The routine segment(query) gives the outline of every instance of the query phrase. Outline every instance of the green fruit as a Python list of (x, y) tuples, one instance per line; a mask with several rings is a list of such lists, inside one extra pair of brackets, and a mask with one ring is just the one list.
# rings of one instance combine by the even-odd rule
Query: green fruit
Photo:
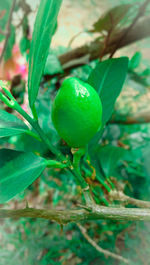
[(65, 140), (69, 146), (77, 148), (84, 147), (100, 128), (102, 123), (102, 108), (101, 101), (95, 89), (88, 84), (78, 79), (79, 78), (70, 77), (65, 80), (62, 84), (59, 91), (56, 96), (52, 108), (52, 120), (55, 127), (57, 131), (61, 138)]

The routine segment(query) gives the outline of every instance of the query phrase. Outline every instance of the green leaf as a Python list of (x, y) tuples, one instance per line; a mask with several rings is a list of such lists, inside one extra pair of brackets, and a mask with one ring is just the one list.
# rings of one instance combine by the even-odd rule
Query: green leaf
[(27, 153), (6, 149), (1, 149), (0, 152), (0, 203), (3, 203), (8, 201), (14, 197), (17, 194), (21, 192), (34, 182), (36, 178), (38, 178), (46, 166), (45, 159), (37, 156), (32, 153)]
[(96, 147), (103, 133), (103, 130), (104, 126), (111, 116), (113, 111), (115, 102), (121, 91), (123, 84), (125, 80), (128, 68), (128, 58), (126, 57), (121, 57), (119, 58), (114, 58), (106, 60), (97, 64), (95, 68), (91, 73), (88, 80), (88, 83), (94, 87), (97, 91), (100, 96), (103, 108), (102, 119), (102, 125), (101, 129), (91, 140), (89, 144), (89, 151), (93, 152), (93, 151)]
[(0, 138), (5, 137), (7, 137), (20, 134), (27, 132), (28, 128), (23, 122), (23, 121), (19, 119), (15, 116), (6, 112), (7, 111), (0, 110)]
[(51, 116), (52, 102), (50, 95), (52, 87), (49, 87), (46, 92), (43, 95), (42, 91), (40, 91), (39, 96), (36, 103), (36, 111), (37, 109), (39, 123), (44, 132), (49, 138), (53, 144), (55, 146), (58, 142), (60, 139), (60, 138), (55, 129), (53, 124)]
[(93, 24), (93, 28), (92, 32), (100, 32), (104, 30), (108, 31), (113, 28), (114, 29), (128, 13), (131, 7), (131, 4), (123, 4), (114, 7), (106, 13), (101, 17), (99, 18), (97, 22)]
[(45, 64), (44, 74), (47, 75), (51, 75), (59, 73), (62, 73), (63, 71), (62, 67), (60, 62), (55, 54), (49, 54), (47, 58), (46, 65)]
[(12, 53), (13, 47), (15, 43), (15, 28), (12, 24), (11, 27), (11, 31), (8, 41), (4, 55), (4, 57), (5, 61), (6, 61), (12, 57)]
[(142, 57), (142, 56), (141, 52), (136, 52), (131, 59), (129, 63), (129, 69), (132, 70), (138, 67), (140, 64)]
[(126, 57), (121, 57), (119, 58), (114, 58), (106, 60), (97, 64), (95, 68), (91, 73), (88, 80), (88, 83), (96, 89), (101, 99), (103, 108), (103, 112), (102, 121), (103, 125), (109, 120), (112, 114), (115, 102), (121, 91), (123, 84), (125, 80), (128, 68), (128, 58)]
[(124, 149), (119, 147), (113, 146), (95, 146), (93, 150), (90, 152), (89, 153), (91, 162), (94, 167), (96, 171), (96, 179), (100, 182), (106, 178), (112, 176), (118, 166), (118, 164), (119, 160), (124, 159), (126, 158), (127, 150)]
[(40, 82), (42, 74), (43, 74), (44, 68), (50, 45), (52, 36), (55, 30), (57, 17), (60, 7), (62, 0), (44, 0), (40, 2), (40, 4), (36, 18), (31, 45), (29, 57), (29, 70), (28, 85), (29, 99), (30, 107), (33, 108), (38, 92)]
[(25, 54), (28, 49), (29, 51), (30, 46), (30, 40), (23, 36), (20, 41), (19, 45), (21, 53), (24, 55), (24, 52)]
[(44, 156), (48, 150), (46, 144), (41, 141), (39, 141), (32, 136), (26, 133), (24, 133), (10, 138), (8, 141), (10, 144), (15, 145), (15, 149), (19, 151), (28, 152), (32, 152), (36, 154), (41, 154), (39, 155)]
[(99, 160), (104, 173), (106, 177), (110, 177), (113, 173), (114, 169), (118, 166), (118, 161), (122, 158), (126, 151), (125, 149), (119, 147), (113, 146), (106, 146), (104, 147), (98, 147), (95, 154), (96, 156)]

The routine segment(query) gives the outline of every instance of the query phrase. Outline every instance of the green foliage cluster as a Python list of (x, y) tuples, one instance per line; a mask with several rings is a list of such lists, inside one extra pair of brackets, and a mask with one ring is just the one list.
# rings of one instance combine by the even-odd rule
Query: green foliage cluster
[[(39, 87), (43, 72), (50, 75), (58, 74), (63, 75), (63, 70), (57, 57), (58, 51), (48, 51), (51, 39), (56, 27), (56, 21), (61, 1), (52, 1), (45, 0), (41, 2), (36, 20), (29, 58), (29, 79), (28, 86), (29, 102), (34, 119), (25, 116), (33, 127), (32, 129), (12, 113), (5, 112), (3, 105), (0, 111), (0, 166), (0, 204), (4, 203), (13, 198), (11, 202), (6, 203), (6, 206), (18, 204), (25, 206), (23, 201), (27, 200), (36, 206), (68, 208), (74, 207), (79, 203), (83, 203), (84, 198), (81, 198), (81, 190), (71, 172), (62, 168), (54, 159), (60, 152), (72, 161), (72, 156), (70, 149), (59, 137), (53, 125), (51, 118), (52, 103), (57, 91), (57, 87), (60, 81), (59, 77), (53, 77), (49, 82), (42, 79), (42, 83)], [(128, 57), (122, 57), (115, 59), (110, 59), (100, 62), (96, 60), (82, 67), (70, 71), (71, 75), (78, 77), (92, 85), (97, 91), (101, 99), (103, 107), (103, 128), (93, 137), (88, 146), (88, 152), (82, 160), (81, 171), (85, 179), (89, 182), (93, 197), (96, 203), (108, 206), (112, 204), (119, 207), (118, 202), (112, 202), (107, 198), (110, 190), (118, 187), (127, 194), (138, 199), (148, 200), (150, 193), (149, 137), (150, 129), (149, 124), (125, 125), (108, 123), (112, 115), (116, 115), (119, 121), (120, 112), (128, 114), (125, 106), (119, 112), (114, 109), (115, 102), (120, 93), (127, 74), (127, 78), (124, 90), (130, 83), (139, 94), (146, 93), (146, 89), (150, 82), (149, 77), (150, 66), (143, 67), (142, 54), (137, 51), (128, 64)], [(83, 265), (94, 264), (116, 264), (115, 260), (106, 257), (91, 246), (81, 234), (76, 224), (69, 224), (63, 228), (59, 225), (49, 221), (20, 219), (0, 221), (0, 264), (35, 264), (40, 265), (79, 264)], [(99, 220), (92, 222), (83, 222), (88, 234), (102, 247), (131, 259), (131, 264), (142, 265), (144, 259), (149, 261), (149, 239), (150, 225), (146, 223), (120, 222)], [(5, 86), (1, 83), (6, 95), (1, 93), (1, 99), (10, 107), (20, 111), (18, 105), (6, 90)], [(21, 40), (20, 48), (23, 54), (29, 48), (26, 38)], [(47, 144), (47, 140), (43, 143), (38, 125), (44, 132), (45, 136), (52, 145)], [(50, 18), (52, 26), (48, 28)], [(51, 1), (51, 8), (46, 8)], [(53, 160), (56, 165), (51, 165)], [(128, 13), (129, 5), (126, 5)], [(90, 160), (91, 164), (86, 163)], [(117, 264), (122, 265), (119, 261)]]

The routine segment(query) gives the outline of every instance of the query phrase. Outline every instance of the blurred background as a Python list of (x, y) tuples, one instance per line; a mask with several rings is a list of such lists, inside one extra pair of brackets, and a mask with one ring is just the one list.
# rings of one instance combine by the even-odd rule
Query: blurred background
[[(107, 0), (103, 1), (97, 0), (63, 0), (58, 19), (56, 30), (52, 40), (51, 48), (47, 60), (41, 83), (40, 93), (37, 102), (37, 108), (42, 126), (51, 137), (54, 144), (58, 144), (65, 153), (69, 152), (67, 147), (59, 138), (52, 124), (50, 116), (51, 103), (64, 77), (68, 75), (74, 75), (86, 81), (91, 71), (99, 59), (104, 60), (110, 56), (105, 52), (109, 46), (109, 40), (131, 25), (136, 17), (138, 18), (135, 25), (136, 31), (131, 27), (134, 33), (131, 37), (132, 43), (120, 49), (118, 45), (113, 57), (128, 56), (130, 60), (127, 78), (121, 93), (117, 100), (113, 114), (111, 119), (105, 128), (100, 144), (104, 147), (98, 156), (104, 179), (109, 176), (116, 187), (129, 196), (143, 200), (149, 200), (150, 196), (150, 81), (150, 31), (145, 21), (149, 21), (150, 5), (148, 1), (124, 0)], [(62, 228), (59, 224), (44, 220), (26, 219), (0, 220), (0, 265), (35, 265), (74, 265), (78, 264), (87, 265), (124, 264), (124, 261), (117, 260), (104, 254), (91, 245), (82, 232), (79, 226), (75, 224), (68, 224)], [(10, 25), (8, 23), (13, 0), (0, 0), (0, 79), (7, 81), (11, 92), (24, 109), (28, 110), (26, 83), (28, 74), (28, 58), (34, 23), (40, 0), (17, 0)], [(150, 255), (149, 249), (150, 239), (150, 224), (146, 222), (132, 222), (106, 221), (101, 220), (83, 223), (82, 226), (86, 229), (86, 233), (101, 247), (129, 259), (130, 264), (143, 265), (149, 265)], [(48, 169), (26, 190), (5, 205), (0, 205), (0, 207), (15, 209), (25, 207), (27, 201), (31, 207), (47, 207), (62, 209), (76, 206), (80, 199), (80, 190), (71, 174), (62, 170)], [(35, 140), (31, 142), (30, 136), (21, 135), (7, 138), (0, 138), (0, 148), (4, 147), (24, 151), (33, 151), (37, 154), (45, 154), (47, 146), (41, 146), (39, 142)], [(93, 192), (96, 202), (105, 205), (112, 203), (105, 190), (99, 189), (97, 179), (93, 178)], [(86, 52), (79, 56), (76, 48), (91, 47), (93, 41), (104, 43), (102, 50), (87, 56)], [(112, 31), (107, 19), (102, 23), (96, 24), (106, 14), (115, 7), (123, 5), (118, 11), (111, 11), (116, 19), (116, 23)], [(0, 102), (0, 108), (12, 113), (13, 111)], [(138, 10), (146, 1), (146, 5), (143, 13)], [(143, 28), (139, 27), (140, 31), (138, 32), (136, 25), (142, 25), (137, 23), (143, 23)], [(123, 37), (128, 41), (128, 34)], [(10, 30), (9, 37), (6, 31)], [(108, 166), (109, 160), (111, 165)]]

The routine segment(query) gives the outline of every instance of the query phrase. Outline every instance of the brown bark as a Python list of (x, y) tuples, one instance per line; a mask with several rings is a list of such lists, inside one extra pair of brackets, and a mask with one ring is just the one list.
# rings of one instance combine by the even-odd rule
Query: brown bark
[[(100, 57), (103, 50), (104, 42), (96, 40), (88, 44), (81, 46), (83, 47), (76, 48), (70, 51), (59, 56), (59, 59), (62, 65), (62, 67), (66, 70), (72, 69), (72, 68), (83, 65), (87, 63), (87, 61), (90, 61)], [(111, 53), (116, 45), (117, 45), (118, 49), (119, 49), (126, 46), (143, 39), (149, 37), (150, 37), (150, 17), (144, 19), (142, 19), (129, 31), (126, 37), (127, 38), (122, 39), (121, 43), (118, 43), (119, 41), (126, 31), (126, 28), (121, 31), (115, 34), (110, 40), (105, 51), (104, 55), (111, 54)]]
[(102, 219), (111, 220), (141, 221), (145, 220), (146, 221), (150, 221), (150, 209), (133, 208), (109, 207), (105, 207), (97, 205), (94, 205), (90, 207), (87, 207), (87, 210), (83, 209), (67, 210), (56, 210), (40, 209), (28, 208), (24, 209), (12, 210), (0, 209), (0, 218), (19, 218), (23, 217), (34, 218), (39, 218), (46, 219), (57, 222), (61, 224), (65, 224), (70, 222), (74, 222), (76, 223), (81, 221), (94, 220), (98, 220)]

